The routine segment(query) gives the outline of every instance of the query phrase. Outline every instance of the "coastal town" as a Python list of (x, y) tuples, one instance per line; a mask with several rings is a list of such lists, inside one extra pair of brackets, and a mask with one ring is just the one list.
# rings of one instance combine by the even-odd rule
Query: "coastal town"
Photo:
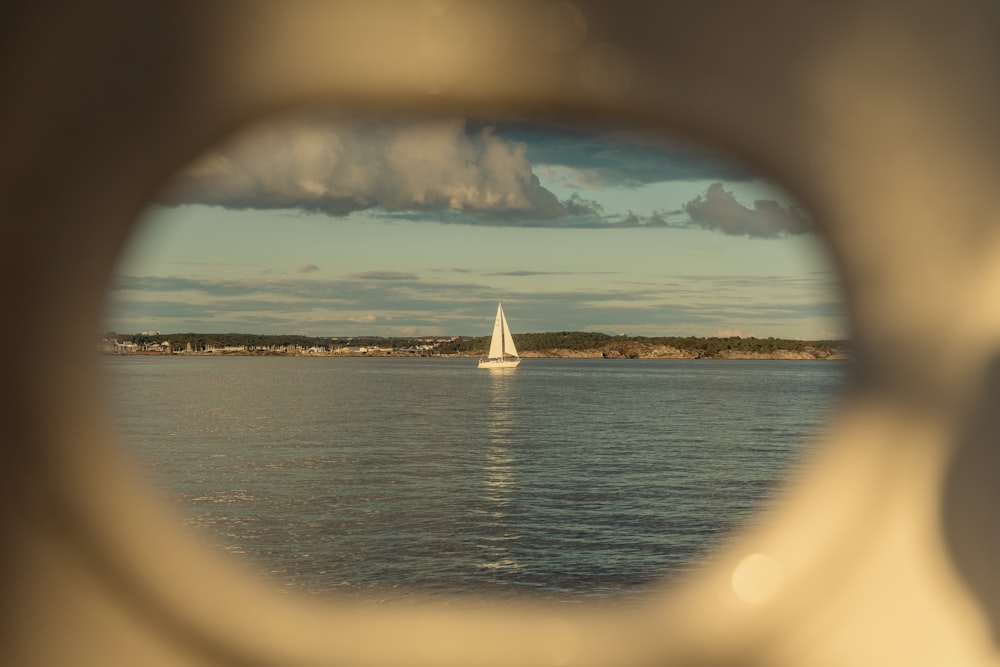
[[(319, 338), (315, 341), (293, 341), (258, 344), (252, 343), (222, 343), (212, 340), (200, 343), (187, 339), (178, 344), (167, 337), (163, 337), (157, 332), (143, 332), (134, 337), (106, 337), (101, 340), (100, 351), (106, 354), (127, 355), (255, 355), (314, 356), (432, 356), (440, 344), (460, 340), (459, 336), (439, 338), (391, 339), (384, 343), (351, 344), (351, 340), (328, 339), (324, 345)], [(399, 340), (406, 341), (407, 345), (398, 345)]]

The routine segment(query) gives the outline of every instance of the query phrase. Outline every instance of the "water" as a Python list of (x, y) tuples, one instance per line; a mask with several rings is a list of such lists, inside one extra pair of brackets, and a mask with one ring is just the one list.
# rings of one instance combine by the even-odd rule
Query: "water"
[(732, 529), (750, 519), (834, 409), (849, 366), (843, 362), (670, 360), (526, 360), (514, 371), (479, 371), (471, 359), (176, 357), (109, 357), (107, 365), (120, 430), (152, 478), (176, 501), (189, 524), (210, 532), (221, 547), (265, 570), (281, 586), (310, 593), (365, 593), (384, 599), (413, 593), (537, 594), (549, 597), (639, 596), (653, 581), (683, 573)]

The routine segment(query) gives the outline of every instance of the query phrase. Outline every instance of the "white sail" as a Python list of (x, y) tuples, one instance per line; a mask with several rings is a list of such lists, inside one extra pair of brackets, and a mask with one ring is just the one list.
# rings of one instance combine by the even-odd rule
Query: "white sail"
[(495, 369), (516, 367), (520, 362), (516, 348), (501, 304), (499, 304), (494, 325), (488, 356), (479, 360), (479, 368), (491, 368)]
[(502, 308), (499, 304), (494, 325), (488, 357), (491, 358), (502, 358), (504, 349), (504, 331), (506, 323)]
[(503, 346), (502, 353), (513, 356), (519, 356), (516, 348), (505, 316), (501, 307), (499, 310), (499, 315), (502, 322)]

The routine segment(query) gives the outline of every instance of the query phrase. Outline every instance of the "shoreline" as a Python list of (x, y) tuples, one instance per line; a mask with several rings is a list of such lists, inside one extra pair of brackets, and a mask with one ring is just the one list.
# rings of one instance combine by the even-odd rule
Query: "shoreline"
[[(183, 355), (206, 356), (314, 356), (322, 357), (477, 358), (485, 356), (490, 340), (484, 337), (468, 338), (457, 336), (445, 338), (325, 338), (244, 334), (162, 334), (151, 332), (123, 336), (110, 331), (101, 342), (99, 349), (106, 354), (164, 356)], [(668, 359), (801, 360), (851, 360), (850, 344), (843, 340), (803, 340), (766, 338), (632, 337), (583, 332), (551, 332), (519, 335), (517, 343), (522, 358), (587, 359)]]
[[(697, 354), (689, 350), (680, 350), (675, 353), (660, 352), (611, 355), (601, 350), (550, 350), (524, 352), (519, 357), (523, 359), (593, 359), (616, 360), (647, 359), (682, 360), (756, 360), (853, 361), (851, 356), (841, 352), (776, 350), (772, 352), (747, 352), (726, 350), (710, 356)], [(421, 354), (402, 351), (392, 352), (341, 353), (335, 352), (299, 352), (215, 350), (211, 351), (173, 352), (146, 351), (128, 352), (104, 352), (102, 356), (113, 357), (305, 357), (338, 358), (455, 359), (479, 359), (483, 354), (456, 353), (452, 354)]]

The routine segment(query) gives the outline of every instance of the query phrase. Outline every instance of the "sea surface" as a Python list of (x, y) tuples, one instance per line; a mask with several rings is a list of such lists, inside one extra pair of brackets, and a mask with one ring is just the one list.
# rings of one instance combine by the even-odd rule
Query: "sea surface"
[(628, 598), (642, 595), (652, 583), (690, 571), (723, 538), (752, 518), (783, 478), (795, 474), (796, 462), (837, 406), (850, 366), (846, 361), (803, 361), (526, 359), (515, 371), (478, 371), (475, 359), (124, 356), (107, 358), (106, 364), (116, 424), (150, 478), (175, 501), (185, 522), (210, 537), (223, 549), (261, 569), (280, 587), (307, 593), (356, 593), (379, 599), (442, 594), (534, 595), (562, 599)]

